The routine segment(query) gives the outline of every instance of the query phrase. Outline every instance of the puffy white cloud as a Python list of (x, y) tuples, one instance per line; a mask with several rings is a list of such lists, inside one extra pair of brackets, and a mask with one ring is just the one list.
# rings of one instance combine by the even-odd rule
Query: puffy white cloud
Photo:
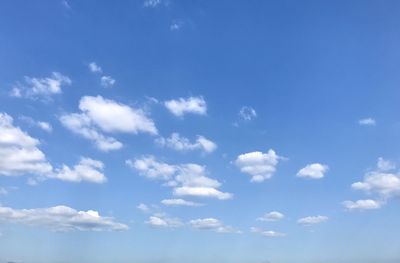
[(165, 138), (161, 137), (155, 140), (157, 144), (179, 151), (201, 150), (202, 151), (208, 153), (213, 152), (217, 147), (216, 143), (202, 136), (197, 136), (197, 140), (193, 143), (189, 141), (189, 139), (180, 136), (179, 133), (172, 133), (170, 137), (169, 138)]
[(173, 187), (173, 193), (177, 196), (188, 196), (207, 197), (216, 198), (221, 200), (230, 199), (233, 195), (229, 193), (219, 191), (218, 188), (222, 185), (217, 181), (206, 176), (207, 172), (205, 167), (197, 164), (184, 164), (172, 165), (158, 161), (152, 156), (146, 156), (133, 160), (127, 160), (125, 164), (138, 171), (143, 176), (152, 179), (165, 181), (167, 186)]
[(21, 130), (20, 128), (13, 125), (13, 118), (5, 113), (0, 113), (0, 175), (11, 176), (26, 174), (38, 175), (47, 174), (52, 171), (52, 167), (46, 159), (45, 155), (38, 147), (40, 143), (39, 141)]
[(250, 121), (258, 116), (255, 110), (251, 107), (247, 106), (243, 106), (240, 110), (238, 115), (239, 115), (240, 118), (245, 121)]
[(281, 213), (277, 211), (274, 211), (267, 213), (261, 217), (256, 220), (263, 221), (278, 221), (284, 218), (285, 216)]
[(97, 148), (103, 151), (107, 151), (120, 149), (123, 145), (113, 137), (105, 136), (101, 131), (109, 133), (131, 133), (136, 134), (140, 132), (152, 134), (158, 134), (153, 120), (149, 119), (143, 110), (139, 109), (135, 109), (129, 106), (111, 100), (105, 99), (100, 96), (95, 97), (89, 96), (83, 96), (80, 101), (79, 107), (82, 113), (75, 113), (62, 115), (60, 118), (61, 123), (67, 128), (87, 139), (92, 140)]
[(148, 220), (146, 223), (153, 227), (158, 228), (175, 228), (180, 227), (184, 225), (179, 218), (171, 218), (167, 217), (163, 214), (155, 214), (157, 215), (150, 216)]
[(278, 232), (270, 230), (264, 230), (259, 228), (253, 227), (249, 230), (253, 233), (257, 233), (262, 235), (266, 237), (276, 238), (277, 237), (284, 237), (287, 235), (284, 233)]
[(223, 224), (220, 220), (213, 218), (204, 218), (202, 219), (198, 219), (190, 220), (189, 223), (193, 228), (201, 230), (210, 230), (219, 233), (240, 233), (242, 232), (230, 226), (227, 226)]
[(60, 180), (72, 182), (80, 182), (85, 181), (93, 183), (105, 183), (107, 180), (106, 176), (102, 172), (104, 165), (101, 161), (95, 160), (88, 158), (81, 158), (80, 162), (71, 169), (69, 166), (63, 165), (61, 169), (57, 169), (52, 177)]
[(246, 153), (239, 155), (235, 161), (236, 166), (239, 167), (241, 172), (251, 175), (251, 182), (261, 182), (272, 177), (276, 170), (276, 167), (280, 158), (275, 152), (274, 150), (270, 149), (267, 153), (263, 153), (259, 151), (252, 152)]
[(89, 70), (93, 73), (102, 73), (102, 69), (98, 64), (97, 66), (96, 62), (92, 62), (88, 64)]
[(363, 118), (365, 119), (361, 119), (357, 122), (361, 125), (366, 126), (375, 126), (376, 124), (376, 123), (375, 119), (371, 118)]
[(43, 78), (39, 78), (29, 77), (25, 76), (24, 82), (16, 84), (11, 91), (10, 95), (14, 97), (22, 97), (35, 99), (37, 98), (50, 99), (51, 95), (58, 94), (62, 93), (62, 86), (66, 85), (70, 85), (72, 83), (71, 79), (65, 76), (58, 72), (52, 72), (50, 77)]
[(168, 206), (191, 206), (195, 207), (196, 206), (202, 206), (202, 204), (190, 201), (189, 201), (182, 199), (165, 199), (161, 201), (162, 204)]
[(327, 221), (329, 218), (327, 216), (323, 216), (319, 215), (317, 216), (310, 216), (298, 219), (297, 223), (305, 226), (309, 226), (321, 223)]
[(114, 79), (110, 76), (102, 76), (100, 80), (101, 81), (101, 85), (104, 87), (110, 87), (114, 85), (116, 81), (115, 79)]
[(176, 100), (170, 100), (165, 102), (164, 104), (167, 109), (173, 114), (176, 116), (181, 117), (186, 114), (189, 113), (201, 115), (206, 115), (207, 111), (207, 105), (203, 97), (199, 96), (200, 97), (190, 97), (186, 99), (184, 98), (180, 98)]
[(0, 222), (4, 222), (32, 226), (46, 227), (54, 231), (120, 231), (127, 230), (128, 226), (124, 224), (115, 222), (113, 218), (100, 216), (98, 212), (93, 210), (83, 211), (78, 211), (72, 208), (65, 206), (58, 206), (47, 208), (25, 209), (15, 209), (8, 207), (4, 207), (0, 206)]
[(367, 199), (366, 200), (348, 201), (344, 201), (343, 204), (347, 210), (351, 211), (356, 210), (367, 210), (378, 209), (382, 206), (382, 202), (374, 201), (376, 200)]
[(352, 188), (356, 190), (360, 190), (364, 191), (368, 193), (376, 193), (385, 199), (390, 198), (394, 196), (400, 196), (400, 174), (393, 171), (396, 167), (395, 163), (382, 159), (384, 158), (378, 158), (377, 166), (377, 170), (367, 172), (364, 177), (363, 181), (356, 182), (352, 184)]
[(323, 178), (325, 173), (328, 171), (329, 167), (326, 165), (325, 165), (318, 163), (314, 163), (312, 164), (306, 165), (306, 166), (298, 171), (297, 176), (297, 177), (313, 179), (319, 179)]

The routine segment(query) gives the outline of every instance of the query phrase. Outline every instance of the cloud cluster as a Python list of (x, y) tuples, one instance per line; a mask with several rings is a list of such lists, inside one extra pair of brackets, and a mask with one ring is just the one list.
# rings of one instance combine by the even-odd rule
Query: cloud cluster
[[(106, 75), (102, 75), (100, 78), (100, 82), (101, 86), (106, 87), (111, 87), (115, 84), (116, 80), (110, 76)], [(95, 62), (92, 62), (88, 64), (89, 70), (93, 73), (98, 74), (102, 74), (103, 72), (102, 68)]]
[(142, 109), (136, 109), (129, 106), (109, 99), (105, 99), (101, 96), (85, 96), (81, 98), (79, 105), (80, 113), (63, 114), (60, 118), (61, 123), (67, 128), (73, 132), (83, 137), (92, 141), (99, 150), (107, 152), (108, 151), (120, 149), (123, 145), (123, 144), (114, 138), (103, 134), (104, 133), (128, 133), (135, 134), (140, 133), (157, 134), (157, 130), (154, 123)]
[(203, 97), (199, 97), (179, 98), (180, 99), (166, 101), (164, 104), (167, 109), (173, 114), (176, 116), (181, 117), (188, 113), (202, 115), (206, 115), (207, 113), (207, 105)]
[(176, 196), (184, 196), (207, 197), (223, 200), (229, 199), (233, 197), (232, 193), (222, 192), (217, 189), (222, 185), (216, 180), (206, 176), (207, 172), (205, 167), (197, 164), (184, 164), (172, 165), (158, 161), (152, 156), (144, 156), (144, 157), (126, 161), (127, 165), (139, 172), (141, 175), (151, 179), (165, 181), (165, 185), (173, 187), (173, 194)]
[(210, 230), (219, 233), (240, 233), (242, 232), (230, 226), (227, 226), (223, 224), (220, 220), (213, 218), (201, 218), (203, 219), (198, 219), (190, 220), (189, 223), (190, 226), (196, 229), (203, 230)]
[(52, 72), (51, 77), (39, 78), (25, 76), (24, 82), (20, 82), (16, 84), (12, 89), (10, 95), (14, 97), (22, 97), (26, 98), (35, 99), (41, 98), (42, 99), (49, 100), (52, 95), (62, 93), (62, 87), (67, 85), (71, 85), (72, 82), (70, 78), (58, 72)]
[(253, 233), (257, 233), (262, 235), (263, 236), (273, 238), (281, 237), (285, 237), (287, 235), (284, 233), (278, 232), (270, 230), (265, 230), (255, 227), (251, 227), (250, 231)]
[(197, 136), (197, 138), (195, 142), (191, 142), (186, 138), (179, 135), (179, 133), (172, 133), (170, 137), (168, 138), (161, 137), (157, 139), (156, 138), (156, 143), (159, 145), (167, 147), (173, 149), (177, 151), (185, 151), (200, 150), (206, 153), (210, 153), (216, 150), (217, 146), (214, 142), (202, 136)]
[(0, 222), (2, 222), (32, 226), (45, 227), (53, 231), (121, 231), (129, 229), (127, 225), (120, 223), (114, 222), (113, 218), (100, 216), (98, 212), (93, 210), (83, 211), (78, 211), (72, 208), (65, 206), (58, 206), (47, 208), (25, 209), (15, 209), (8, 207), (4, 207), (0, 206)]
[(259, 151), (252, 152), (246, 153), (239, 155), (235, 161), (235, 165), (240, 168), (240, 171), (247, 174), (251, 175), (251, 182), (261, 182), (272, 177), (276, 170), (276, 167), (280, 158), (275, 152), (274, 150), (270, 149), (267, 153), (263, 153)]
[(269, 222), (282, 220), (285, 216), (281, 213), (277, 211), (274, 211), (267, 213), (261, 217), (260, 217), (256, 220), (261, 221), (269, 221)]
[(46, 159), (45, 155), (38, 147), (40, 142), (23, 131), (20, 128), (13, 125), (13, 118), (5, 113), (0, 113), (0, 175), (11, 176), (26, 174), (36, 175), (47, 174), (52, 171), (52, 167)]
[(329, 167), (326, 165), (325, 165), (318, 163), (314, 163), (312, 164), (306, 165), (306, 166), (298, 171), (297, 176), (298, 177), (312, 179), (319, 179), (323, 178), (326, 172), (328, 171)]
[(323, 216), (320, 215), (316, 216), (310, 216), (298, 219), (297, 223), (304, 226), (309, 226), (317, 224), (319, 224), (328, 220), (329, 218), (327, 216)]

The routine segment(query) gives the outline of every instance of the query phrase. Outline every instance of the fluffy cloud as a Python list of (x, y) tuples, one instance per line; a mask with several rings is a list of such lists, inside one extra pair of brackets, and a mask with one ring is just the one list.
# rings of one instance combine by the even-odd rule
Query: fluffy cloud
[(371, 118), (363, 118), (365, 119), (361, 119), (357, 122), (361, 125), (366, 126), (375, 126), (376, 124), (376, 123), (375, 119)]
[(82, 158), (79, 164), (75, 165), (72, 169), (65, 165), (60, 169), (54, 169), (52, 165), (47, 161), (44, 153), (38, 149), (39, 141), (21, 130), (20, 128), (14, 126), (12, 117), (4, 113), (0, 113), (0, 175), (10, 176), (14, 176), (26, 174), (38, 176), (42, 179), (46, 179), (50, 178), (73, 182), (77, 182), (86, 181), (94, 183), (102, 183), (106, 181), (106, 177), (101, 172), (104, 166), (102, 162), (87, 158)]
[(377, 165), (377, 169), (373, 171), (367, 172), (365, 176), (363, 181), (356, 182), (352, 184), (352, 188), (356, 190), (360, 190), (364, 191), (368, 193), (375, 193), (386, 199), (396, 196), (400, 196), (400, 174), (393, 171), (396, 168), (395, 164), (385, 160), (379, 157)]
[(287, 235), (284, 233), (278, 232), (270, 230), (264, 230), (259, 228), (253, 227), (249, 230), (253, 233), (257, 233), (262, 235), (262, 236), (274, 238), (279, 237), (284, 237)]
[(227, 226), (223, 224), (220, 220), (213, 218), (204, 218), (202, 219), (197, 219), (189, 221), (189, 223), (193, 228), (201, 230), (210, 230), (219, 233), (240, 233), (242, 232), (230, 226)]
[(8, 207), (0, 207), (0, 222), (28, 225), (29, 226), (34, 226), (45, 227), (55, 231), (121, 231), (129, 229), (127, 225), (120, 223), (114, 222), (113, 218), (100, 216), (98, 212), (93, 210), (83, 211), (78, 211), (72, 208), (65, 206), (57, 206), (48, 208), (26, 209), (15, 209)]
[(321, 223), (327, 221), (329, 218), (327, 216), (323, 216), (319, 215), (317, 216), (311, 216), (298, 219), (297, 223), (305, 226), (309, 226)]
[(324, 175), (328, 170), (329, 169), (327, 165), (325, 165), (318, 163), (312, 163), (314, 164), (310, 164), (299, 170), (297, 174), (297, 177), (313, 179), (320, 179), (324, 177)]
[(5, 113), (0, 113), (0, 175), (11, 176), (26, 174), (38, 175), (47, 174), (52, 171), (52, 166), (47, 161), (45, 155), (38, 147), (40, 143), (38, 140), (30, 136), (25, 132), (23, 132), (20, 128), (13, 125), (13, 118)]
[(34, 126), (39, 128), (47, 132), (52, 132), (52, 127), (48, 122), (40, 121), (36, 121), (32, 118), (27, 116), (21, 116), (17, 118), (27, 123), (31, 126)]
[(186, 114), (189, 113), (201, 115), (206, 115), (207, 111), (207, 105), (203, 97), (199, 96), (201, 97), (190, 97), (186, 99), (184, 98), (180, 98), (176, 100), (170, 100), (165, 102), (164, 104), (167, 109), (173, 114), (176, 116), (181, 117)]
[(188, 196), (207, 197), (216, 198), (221, 200), (230, 199), (233, 195), (230, 193), (222, 192), (217, 189), (222, 185), (219, 182), (206, 176), (207, 172), (204, 166), (196, 164), (184, 164), (172, 165), (158, 161), (152, 156), (146, 156), (133, 160), (127, 160), (125, 164), (138, 171), (141, 175), (151, 179), (165, 181), (165, 185), (172, 187), (174, 195), (179, 196)]
[(180, 227), (184, 225), (179, 218), (171, 218), (167, 217), (163, 214), (155, 214), (157, 215), (150, 216), (148, 220), (149, 221), (144, 222), (146, 223), (153, 227), (158, 228), (175, 228)]
[(102, 73), (102, 69), (98, 64), (97, 66), (96, 62), (92, 62), (88, 64), (89, 70), (93, 73)]
[(256, 220), (263, 221), (278, 221), (284, 218), (285, 216), (281, 213), (276, 211), (272, 211), (272, 212), (267, 213), (261, 217)]
[(16, 97), (22, 97), (34, 99), (39, 98), (50, 99), (51, 95), (58, 94), (62, 93), (62, 86), (69, 85), (73, 82), (67, 77), (58, 72), (52, 72), (50, 77), (43, 78), (39, 78), (29, 77), (25, 76), (24, 82), (16, 84), (11, 91), (11, 96)]
[(89, 158), (81, 158), (80, 162), (71, 169), (69, 166), (63, 165), (61, 169), (58, 169), (55, 173), (53, 177), (60, 180), (72, 182), (80, 182), (85, 181), (93, 183), (105, 183), (107, 180), (105, 176), (102, 172), (104, 165), (101, 161), (94, 160)]
[(179, 133), (172, 133), (170, 137), (169, 138), (165, 138), (161, 137), (157, 139), (156, 138), (156, 143), (162, 146), (166, 146), (166, 147), (179, 151), (183, 151), (200, 150), (207, 153), (213, 152), (217, 147), (217, 145), (212, 141), (202, 136), (197, 136), (197, 140), (193, 143), (189, 141), (189, 139), (180, 136)]
[(252, 107), (244, 106), (240, 109), (238, 116), (239, 115), (240, 118), (245, 121), (250, 121), (258, 116), (256, 112)]
[(239, 167), (241, 172), (251, 175), (251, 182), (261, 182), (272, 177), (276, 170), (276, 167), (280, 158), (275, 152), (274, 150), (270, 149), (267, 153), (263, 153), (259, 151), (251, 152), (239, 155), (235, 161), (236, 166)]
[(374, 200), (368, 199), (366, 200), (348, 201), (344, 201), (343, 204), (347, 210), (351, 211), (356, 210), (368, 210), (379, 209), (382, 205), (382, 203)]
[(183, 199), (165, 199), (161, 201), (162, 204), (168, 206), (202, 206), (202, 204), (190, 201), (187, 201)]
[(86, 96), (81, 98), (79, 106), (81, 113), (66, 114), (60, 117), (60, 121), (65, 127), (87, 139), (92, 140), (97, 148), (103, 151), (107, 151), (120, 149), (123, 145), (113, 137), (106, 136), (101, 132), (114, 133), (129, 133), (136, 134), (140, 132), (152, 134), (157, 134), (157, 130), (153, 121), (149, 118), (142, 109), (135, 109), (129, 106), (111, 100), (105, 99), (100, 96), (94, 97), (90, 96)]
[(110, 76), (102, 76), (100, 80), (101, 81), (101, 85), (104, 87), (110, 87), (114, 85), (116, 81), (115, 79), (114, 79)]

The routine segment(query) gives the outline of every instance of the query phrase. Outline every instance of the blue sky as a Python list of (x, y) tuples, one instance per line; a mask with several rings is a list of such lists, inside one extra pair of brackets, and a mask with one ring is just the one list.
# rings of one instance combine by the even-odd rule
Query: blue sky
[(399, 220), (400, 174), (399, 170), (400, 122), (398, 111), (400, 73), (400, 3), (396, 1), (190, 1), (167, 0), (103, 1), (1, 1), (0, 10), (0, 262), (112, 262), (175, 263), (179, 262), (324, 263), (392, 263), (400, 261)]

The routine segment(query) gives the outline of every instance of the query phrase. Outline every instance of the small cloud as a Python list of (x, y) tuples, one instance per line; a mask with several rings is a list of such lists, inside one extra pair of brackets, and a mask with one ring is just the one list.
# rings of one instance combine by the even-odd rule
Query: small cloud
[(297, 174), (297, 177), (313, 179), (319, 179), (323, 178), (326, 172), (328, 171), (329, 167), (326, 165), (325, 165), (318, 163), (312, 163), (314, 164), (310, 164), (299, 170)]
[(165, 101), (164, 104), (167, 109), (173, 114), (176, 116), (181, 117), (188, 113), (202, 115), (206, 115), (207, 111), (207, 105), (203, 97), (199, 96), (197, 97), (181, 98), (173, 100)]
[(36, 121), (32, 118), (27, 116), (22, 116), (24, 115), (20, 116), (19, 115), (18, 119), (23, 121), (30, 125), (31, 126), (35, 126), (47, 132), (52, 132), (52, 127), (48, 122), (40, 121)]
[(69, 10), (71, 10), (72, 9), (68, 1), (66, 0), (61, 0), (61, 3), (63, 7)]
[(329, 218), (327, 216), (323, 216), (320, 215), (316, 216), (312, 216), (301, 218), (296, 222), (299, 224), (305, 226), (309, 226), (319, 224), (328, 220)]
[(244, 120), (245, 121), (250, 121), (256, 118), (257, 116), (256, 110), (251, 107), (247, 106), (243, 106), (240, 110), (238, 114), (240, 119)]
[(117, 81), (110, 76), (102, 76), (101, 79), (101, 85), (104, 87), (112, 87), (115, 83)]
[(237, 233), (237, 234), (241, 233), (241, 231), (234, 228), (233, 227), (224, 225), (220, 220), (213, 218), (201, 218), (203, 219), (198, 219), (192, 220), (188, 223), (194, 228), (200, 230), (210, 230), (219, 233)]
[(153, 8), (157, 7), (162, 4), (163, 1), (161, 0), (146, 0), (143, 2), (143, 6), (149, 8)]
[(184, 25), (184, 22), (181, 20), (175, 20), (171, 23), (170, 28), (170, 30), (173, 31), (177, 31), (181, 30)]
[(203, 204), (198, 203), (184, 200), (185, 199), (165, 199), (161, 201), (162, 204), (168, 206), (190, 206), (194, 207), (198, 206), (202, 206)]
[(261, 234), (263, 236), (273, 238), (281, 237), (285, 237), (287, 235), (284, 233), (278, 232), (270, 230), (264, 230), (259, 228), (253, 227), (251, 227), (249, 232)]
[(158, 228), (176, 228), (181, 227), (184, 225), (179, 218), (170, 218), (166, 216), (163, 214), (157, 214), (150, 216), (148, 220), (145, 223), (150, 225), (151, 227)]
[(179, 135), (179, 133), (172, 133), (170, 137), (168, 138), (161, 137), (155, 140), (156, 143), (161, 146), (165, 146), (174, 150), (183, 152), (195, 150), (200, 150), (206, 153), (210, 153), (216, 150), (217, 146), (214, 142), (202, 136), (198, 135), (196, 141), (192, 143), (186, 138)]
[(361, 119), (358, 121), (359, 125), (368, 126), (375, 126), (376, 124), (376, 123), (375, 119), (371, 118), (363, 118), (365, 119)]
[(366, 200), (348, 201), (344, 201), (343, 204), (348, 211), (352, 211), (357, 210), (361, 211), (364, 210), (369, 210), (378, 209), (382, 206), (382, 202), (375, 201), (375, 200), (368, 199)]
[(102, 73), (102, 69), (98, 64), (97, 66), (96, 62), (92, 62), (88, 64), (89, 70), (93, 73)]
[(396, 168), (396, 164), (394, 162), (387, 160), (386, 160), (379, 156), (377, 164), (377, 168), (381, 171), (390, 171), (395, 169)]
[(137, 208), (138, 209), (142, 211), (142, 212), (146, 212), (150, 211), (150, 208), (146, 205), (142, 203), (138, 205)]
[(285, 216), (281, 213), (276, 211), (272, 211), (272, 212), (267, 213), (263, 216), (257, 219), (259, 221), (278, 221), (284, 218)]

